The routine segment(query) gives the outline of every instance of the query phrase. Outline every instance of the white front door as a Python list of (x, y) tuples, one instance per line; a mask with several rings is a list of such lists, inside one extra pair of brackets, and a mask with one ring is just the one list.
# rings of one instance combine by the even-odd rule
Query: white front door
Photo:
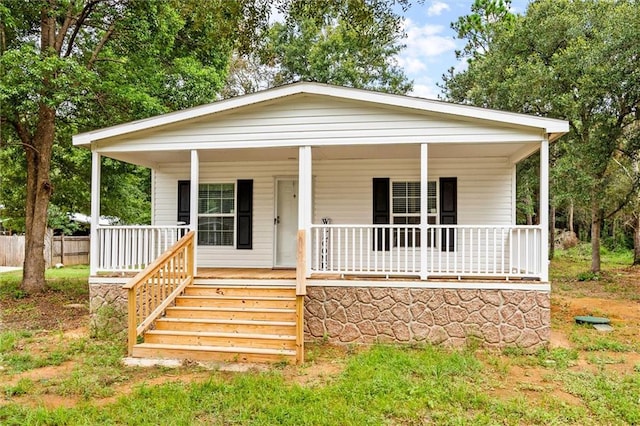
[(298, 216), (298, 181), (295, 179), (276, 179), (276, 203), (274, 223), (275, 231), (275, 257), (274, 261), (276, 267), (296, 267), (297, 238)]

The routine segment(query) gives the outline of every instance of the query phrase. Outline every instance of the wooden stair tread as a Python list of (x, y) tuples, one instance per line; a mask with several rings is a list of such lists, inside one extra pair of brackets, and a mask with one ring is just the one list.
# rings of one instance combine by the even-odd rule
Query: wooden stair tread
[(294, 301), (296, 300), (295, 296), (291, 297), (285, 296), (281, 297), (265, 296), (229, 296), (214, 294), (216, 295), (182, 295), (177, 297), (177, 299), (207, 300), (246, 300), (269, 301)]
[(230, 289), (253, 290), (255, 289), (260, 290), (290, 290), (295, 291), (295, 287), (287, 285), (260, 285), (258, 286), (241, 284), (243, 285), (226, 285), (204, 284), (194, 284), (193, 287), (199, 289), (209, 289), (213, 290), (222, 289)]
[(295, 340), (295, 335), (266, 334), (256, 333), (234, 333), (216, 332), (194, 331), (170, 330), (150, 330), (144, 334), (157, 335), (171, 335), (190, 336), (213, 337), (245, 338), (272, 340)]
[(295, 313), (295, 309), (287, 308), (263, 308), (241, 307), (224, 307), (190, 306), (172, 306), (167, 308), (167, 310), (184, 311), (188, 311), (193, 310), (207, 312), (236, 312), (259, 313), (281, 313), (286, 314), (291, 313)]
[(244, 286), (249, 288), (274, 286), (289, 287), (295, 288), (296, 278), (277, 278), (269, 279), (247, 278), (211, 278), (196, 276), (194, 279), (194, 285), (197, 286), (205, 285), (231, 287), (240, 287)]
[(242, 347), (209, 346), (191, 345), (162, 344), (158, 343), (139, 343), (134, 346), (134, 351), (136, 348), (143, 349), (172, 350), (179, 351), (215, 352), (238, 353), (258, 354), (269, 355), (277, 355), (296, 356), (296, 350), (277, 349)]
[(159, 322), (173, 322), (177, 323), (186, 322), (195, 322), (207, 324), (228, 324), (251, 325), (266, 325), (289, 326), (294, 326), (296, 325), (295, 321), (279, 321), (257, 320), (251, 320), (237, 319), (231, 320), (219, 319), (197, 318), (183, 318), (179, 317), (175, 318), (163, 317), (156, 320)]

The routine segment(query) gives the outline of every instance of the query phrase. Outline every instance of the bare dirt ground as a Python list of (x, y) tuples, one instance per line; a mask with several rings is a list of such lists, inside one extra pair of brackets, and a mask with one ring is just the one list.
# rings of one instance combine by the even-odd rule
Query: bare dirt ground
[[(577, 359), (570, 363), (569, 370), (608, 371), (631, 374), (640, 367), (640, 268), (626, 268), (609, 272), (610, 276), (607, 280), (575, 283), (554, 290), (552, 297), (552, 329), (550, 347), (578, 351)], [(111, 403), (142, 385), (155, 385), (174, 381), (189, 382), (205, 380), (212, 372), (193, 366), (185, 366), (177, 369), (147, 368), (123, 368), (125, 379), (115, 380), (107, 385), (111, 388), (107, 396), (86, 396), (55, 391), (47, 387), (48, 383), (60, 381), (72, 374), (79, 362), (82, 353), (58, 365), (31, 369), (23, 372), (12, 373), (0, 366), (0, 391), (19, 384), (23, 378), (31, 381), (36, 390), (16, 395), (0, 394), (0, 405), (11, 402), (28, 406), (69, 407), (88, 402), (99, 406)], [(87, 301), (86, 296), (64, 297), (59, 293), (51, 292), (22, 299), (7, 299), (0, 301), (0, 323), (4, 330), (29, 330), (32, 338), (21, 350), (26, 353), (44, 355), (56, 347), (72, 345), (76, 341), (89, 338)], [(564, 391), (553, 379), (554, 370), (535, 364), (517, 364), (508, 355), (484, 353), (480, 350), (479, 357), (487, 366), (488, 373), (495, 384), (491, 392), (496, 397), (510, 397), (517, 393), (533, 399), (555, 398), (572, 405), (582, 405), (580, 399)], [(353, 348), (318, 345), (308, 345), (307, 350), (308, 363), (303, 366), (289, 366), (282, 370), (287, 379), (303, 386), (315, 386), (325, 384), (335, 379), (344, 368), (347, 356)], [(578, 315), (591, 315), (609, 317), (615, 330), (609, 334), (596, 332), (575, 326), (574, 317)], [(576, 333), (589, 335), (596, 340), (601, 336), (624, 346), (625, 350), (585, 350), (584, 343), (576, 340)], [(625, 291), (612, 291), (612, 281)], [(496, 368), (496, 361), (502, 367)]]

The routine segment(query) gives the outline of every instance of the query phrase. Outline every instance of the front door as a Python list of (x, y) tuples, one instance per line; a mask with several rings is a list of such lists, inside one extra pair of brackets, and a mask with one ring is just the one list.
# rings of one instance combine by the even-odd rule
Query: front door
[(296, 267), (297, 238), (298, 218), (298, 181), (295, 179), (276, 179), (276, 196), (274, 226), (275, 228), (275, 257), (274, 262), (276, 267)]

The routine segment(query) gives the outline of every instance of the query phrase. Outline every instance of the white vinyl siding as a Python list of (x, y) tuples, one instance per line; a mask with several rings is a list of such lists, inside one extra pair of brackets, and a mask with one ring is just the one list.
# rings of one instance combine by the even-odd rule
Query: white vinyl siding
[(338, 100), (322, 96), (295, 96), (287, 100), (272, 101), (219, 114), (214, 117), (205, 117), (162, 127), (162, 130), (141, 132), (107, 141), (98, 142), (98, 150), (106, 152), (113, 151), (127, 152), (161, 150), (215, 149), (228, 148), (290, 146), (310, 145), (315, 146), (409, 143), (423, 142), (436, 143), (453, 143), (539, 142), (544, 135), (537, 129), (486, 123), (479, 120), (462, 119), (440, 114), (402, 110), (362, 102)]
[[(397, 160), (314, 160), (313, 165), (313, 223), (321, 223), (321, 218), (331, 218), (333, 224), (372, 224), (372, 177), (389, 177), (393, 181), (419, 181), (420, 167), (418, 158)], [(254, 179), (253, 250), (237, 250), (233, 247), (217, 246), (201, 246), (198, 250), (198, 264), (205, 267), (273, 267), (274, 224), (274, 185), (276, 177), (297, 177), (298, 169), (297, 160), (266, 162), (204, 162), (200, 164), (200, 182), (234, 182), (238, 179)], [(458, 187), (458, 224), (506, 225), (511, 224), (512, 212), (512, 191), (513, 165), (505, 158), (492, 158), (446, 159), (430, 159), (429, 164), (429, 181), (437, 181), (439, 177), (457, 177)], [(189, 180), (189, 164), (161, 164), (153, 175), (154, 197), (153, 201), (154, 225), (175, 225), (177, 220), (177, 180)]]

